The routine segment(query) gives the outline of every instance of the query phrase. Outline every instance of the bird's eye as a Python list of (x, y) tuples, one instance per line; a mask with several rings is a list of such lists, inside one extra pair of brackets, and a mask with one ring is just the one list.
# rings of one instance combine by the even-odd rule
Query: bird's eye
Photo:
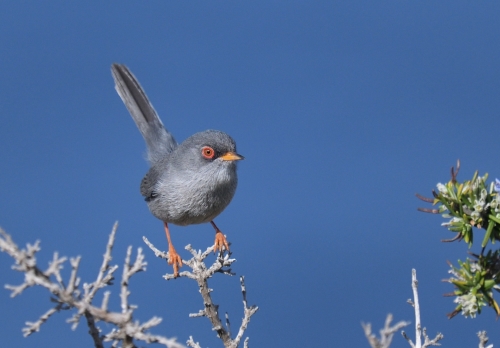
[(212, 159), (214, 157), (215, 153), (215, 151), (210, 147), (206, 146), (201, 149), (203, 157), (207, 158), (208, 159)]

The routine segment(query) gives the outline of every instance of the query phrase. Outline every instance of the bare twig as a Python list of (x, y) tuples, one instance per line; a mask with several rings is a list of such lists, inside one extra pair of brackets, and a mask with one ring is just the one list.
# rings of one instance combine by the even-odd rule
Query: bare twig
[[(438, 343), (444, 336), (440, 333), (437, 334), (435, 338), (431, 340), (428, 336), (425, 328), (422, 329), (420, 318), (420, 310), (418, 294), (418, 281), (416, 275), (416, 270), (412, 268), (412, 285), (414, 300), (409, 299), (408, 302), (414, 307), (415, 315), (416, 342), (417, 343), (413, 343), (411, 339), (408, 337), (404, 331), (402, 331), (402, 335), (408, 342), (412, 348), (423, 348), (431, 346), (439, 346), (440, 344)], [(422, 346), (421, 339), (422, 335), (424, 338), (424, 342)]]
[(49, 317), (58, 312), (62, 309), (63, 305), (64, 304), (60, 303), (53, 308), (52, 308), (42, 315), (40, 317), (36, 322), (26, 322), (26, 327), (22, 329), (23, 335), (26, 337), (30, 335), (35, 332), (39, 331), (42, 324), (46, 322), (49, 318)]
[(189, 347), (196, 348), (201, 348), (201, 347), (198, 342), (195, 342), (192, 336), (190, 336), (188, 342), (187, 340), (187, 344)]
[[(134, 340), (143, 341), (147, 343), (158, 343), (170, 348), (184, 347), (174, 339), (170, 339), (149, 333), (149, 329), (161, 322), (160, 318), (154, 317), (145, 323), (133, 322), (132, 318), (133, 310), (137, 307), (129, 305), (128, 300), (129, 293), (128, 286), (130, 277), (138, 272), (145, 270), (146, 263), (140, 247), (134, 263), (130, 264), (132, 249), (128, 248), (121, 285), (122, 312), (112, 312), (108, 310), (110, 292), (105, 292), (100, 307), (96, 307), (92, 303), (98, 290), (112, 284), (114, 273), (118, 266), (110, 266), (111, 254), (117, 228), (117, 224), (115, 224), (110, 235), (103, 261), (96, 280), (92, 283), (83, 285), (83, 294), (79, 288), (80, 280), (77, 275), (80, 257), (70, 258), (71, 272), (67, 285), (65, 285), (60, 272), (67, 258), (59, 256), (56, 251), (46, 271), (42, 271), (37, 265), (35, 254), (41, 249), (38, 241), (33, 245), (28, 244), (26, 249), (19, 249), (10, 236), (0, 228), (0, 251), (7, 253), (15, 260), (14, 270), (24, 273), (24, 282), (16, 286), (8, 285), (4, 286), (12, 291), (11, 296), (16, 296), (22, 293), (25, 289), (37, 285), (48, 289), (52, 295), (52, 301), (56, 302), (56, 306), (50, 309), (34, 322), (27, 322), (22, 334), (27, 336), (40, 330), (41, 325), (59, 310), (76, 309), (76, 313), (68, 320), (74, 329), (83, 315), (84, 315), (95, 347), (102, 348), (105, 341), (113, 341), (113, 347), (121, 343), (123, 347), (135, 347)], [(118, 327), (105, 335), (101, 335), (101, 330), (96, 326), (96, 321), (103, 321), (114, 325)]]
[(388, 314), (385, 323), (384, 328), (380, 330), (380, 340), (371, 332), (371, 323), (362, 323), (366, 338), (367, 338), (369, 343), (372, 348), (389, 348), (392, 342), (394, 334), (404, 327), (411, 323), (404, 321), (400, 321), (391, 327), (391, 323), (393, 319), (392, 314)]
[(491, 344), (487, 346), (485, 345), (487, 344), (489, 339), (486, 335), (486, 331), (479, 331), (477, 334), (479, 338), (480, 342), (479, 344), (479, 348), (493, 348), (493, 344)]
[[(234, 275), (229, 267), (236, 259), (230, 259), (228, 254), (220, 253), (212, 265), (208, 268), (204, 261), (205, 258), (213, 252), (214, 247), (209, 247), (203, 252), (194, 250), (189, 244), (186, 248), (191, 254), (193, 258), (181, 261), (193, 270), (191, 271), (184, 271), (179, 273), (178, 277), (185, 277), (196, 281), (204, 303), (204, 308), (197, 313), (190, 314), (190, 317), (207, 317), (211, 323), (212, 327), (227, 348), (236, 348), (238, 347), (250, 320), (253, 315), (258, 310), (258, 306), (247, 306), (246, 291), (243, 277), (239, 277), (243, 296), (244, 316), (236, 337), (232, 340), (228, 324), (226, 329), (225, 329), (219, 316), (218, 311), (218, 305), (214, 303), (211, 297), (211, 290), (208, 285), (208, 279), (216, 273), (220, 273), (228, 275)], [(156, 256), (164, 259), (168, 259), (168, 254), (159, 250), (148, 241), (146, 237), (143, 238), (146, 244), (152, 249)], [(191, 347), (199, 347), (199, 343), (195, 343), (191, 336), (187, 343)], [(163, 277), (167, 280), (175, 279), (174, 274), (167, 274)], [(245, 348), (248, 346), (248, 338), (244, 343)], [(227, 324), (229, 323), (227, 318)]]
[(240, 278), (241, 289), (243, 297), (244, 313), (244, 317), (238, 333), (235, 339), (234, 340), (235, 344), (234, 347), (237, 347), (246, 330), (251, 318), (256, 311), (257, 313), (258, 307), (254, 305), (249, 307), (248, 308), (246, 297), (246, 290), (244, 282), (244, 278), (242, 275)]
[(421, 347), (421, 333), (420, 310), (418, 294), (418, 281), (416, 277), (416, 270), (412, 268), (412, 287), (414, 299), (414, 305), (413, 305), (415, 313), (415, 319), (416, 341), (415, 343), (417, 347)]

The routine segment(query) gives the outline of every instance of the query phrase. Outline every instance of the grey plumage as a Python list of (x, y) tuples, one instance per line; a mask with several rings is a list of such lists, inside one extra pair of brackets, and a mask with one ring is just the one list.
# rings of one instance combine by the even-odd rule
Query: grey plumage
[(174, 138), (163, 125), (156, 112), (138, 82), (125, 65), (112, 64), (112, 72), (116, 90), (125, 104), (146, 142), (148, 150), (148, 159), (150, 163), (150, 169), (141, 182), (140, 190), (146, 201), (152, 214), (162, 221), (182, 225), (197, 224), (211, 221), (224, 210), (233, 198), (237, 184), (236, 161), (244, 158), (236, 153), (236, 144), (230, 136), (221, 131), (209, 130), (194, 134), (179, 145)]
[(117, 92), (126, 106), (146, 142), (148, 149), (148, 159), (150, 163), (156, 162), (172, 151), (177, 147), (177, 143), (172, 135), (163, 125), (159, 117), (136, 79), (126, 66), (117, 64), (112, 64), (112, 73), (115, 83), (115, 88)]

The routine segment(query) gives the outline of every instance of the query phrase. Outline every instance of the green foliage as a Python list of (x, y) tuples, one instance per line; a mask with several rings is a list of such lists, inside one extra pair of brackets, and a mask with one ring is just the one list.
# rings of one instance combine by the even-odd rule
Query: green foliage
[(500, 272), (499, 265), (499, 260), (500, 250), (493, 252), (491, 250), (485, 255), (474, 255), (475, 260), (467, 258), (465, 262), (458, 260), (459, 268), (450, 264), (451, 268), (450, 273), (454, 276), (446, 280), (456, 286), (452, 296), (456, 296), (454, 302), (458, 304), (454, 311), (447, 315), (451, 318), (460, 312), (466, 317), (470, 316), (474, 318), (476, 314), (480, 314), (483, 307), (489, 305), (493, 307), (497, 314), (500, 314), (500, 309), (498, 304), (493, 297), (493, 290), (499, 290), (498, 281)]
[(455, 176), (446, 184), (437, 183), (438, 193), (433, 192), (435, 198), (433, 203), (439, 205), (439, 212), (445, 218), (451, 218), (448, 222), (443, 223), (449, 230), (458, 234), (455, 238), (459, 240), (463, 239), (470, 247), (473, 243), (473, 231), (472, 227), (484, 228), (487, 232), (481, 246), (484, 248), (489, 240), (493, 242), (500, 239), (500, 207), (498, 194), (494, 189), (494, 183), (492, 182), (488, 192), (486, 186), (487, 174), (482, 177), (478, 176), (477, 170), (472, 179), (461, 183), (457, 182)]
[(484, 253), (488, 243), (494, 244), (496, 240), (500, 240), (500, 198), (497, 191), (500, 191), (500, 181), (492, 182), (489, 187), (485, 184), (489, 175), (479, 176), (477, 170), (472, 179), (461, 183), (456, 180), (460, 163), (458, 162), (456, 171), (452, 168), (450, 181), (445, 184), (437, 183), (437, 192), (433, 190), (434, 199), (427, 199), (417, 195), (420, 199), (438, 206), (437, 209), (418, 209), (422, 211), (438, 214), (449, 220), (441, 225), (456, 234), (454, 238), (442, 241), (448, 242), (464, 240), (471, 248), (474, 241), (474, 234), (482, 230), (486, 230), (481, 244), (482, 250), (480, 255), (471, 254), (474, 258), (468, 258), (464, 261), (459, 260), (457, 268), (450, 264), (452, 277), (445, 280), (454, 285), (455, 291), (450, 295), (456, 297), (454, 301), (457, 305), (454, 311), (447, 315), (451, 318), (460, 312), (465, 316), (475, 317), (487, 305), (492, 307), (500, 317), (500, 308), (494, 297), (494, 290), (500, 291), (500, 250), (491, 251)]

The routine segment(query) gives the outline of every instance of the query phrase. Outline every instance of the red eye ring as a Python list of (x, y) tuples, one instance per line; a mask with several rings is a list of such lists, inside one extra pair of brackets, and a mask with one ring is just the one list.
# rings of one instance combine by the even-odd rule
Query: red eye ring
[(208, 146), (204, 146), (201, 150), (202, 156), (207, 159), (212, 159), (214, 157), (215, 153), (215, 152), (212, 148)]

